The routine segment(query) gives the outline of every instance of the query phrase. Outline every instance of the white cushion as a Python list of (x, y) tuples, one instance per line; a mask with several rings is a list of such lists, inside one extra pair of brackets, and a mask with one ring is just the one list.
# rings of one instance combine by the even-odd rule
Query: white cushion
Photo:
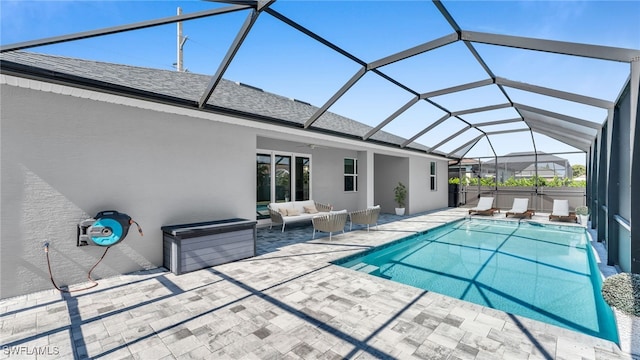
[(568, 200), (559, 200), (555, 199), (553, 205), (553, 209), (552, 214), (558, 216), (568, 216), (569, 214), (569, 204)]
[(514, 201), (512, 209), (508, 212), (522, 213), (527, 211), (528, 209), (528, 203), (529, 199), (527, 198), (515, 198)]
[(314, 214), (318, 213), (318, 211), (314, 204), (311, 206), (303, 206), (304, 212), (310, 214)]
[(476, 207), (471, 209), (480, 211), (487, 210), (491, 209), (493, 206), (493, 202), (494, 198), (492, 197), (480, 197), (480, 199)]

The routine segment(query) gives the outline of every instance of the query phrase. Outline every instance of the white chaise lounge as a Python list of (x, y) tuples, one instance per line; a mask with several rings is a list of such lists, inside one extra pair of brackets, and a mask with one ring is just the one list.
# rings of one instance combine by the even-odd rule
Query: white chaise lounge
[(476, 207), (469, 209), (469, 214), (475, 214), (473, 213), (484, 215), (492, 215), (496, 212), (500, 212), (499, 208), (494, 208), (493, 205), (494, 197), (480, 197), (479, 201)]
[(535, 214), (535, 210), (529, 210), (528, 208), (529, 198), (515, 198), (513, 204), (512, 208), (506, 212), (506, 218), (510, 215), (522, 217), (526, 217), (531, 218)]
[(549, 220), (572, 221), (577, 223), (577, 215), (573, 212), (569, 212), (569, 201), (567, 200), (554, 199), (553, 208), (552, 212), (549, 216)]
[(268, 206), (269, 213), (271, 220), (271, 228), (274, 223), (282, 224), (282, 233), (284, 231), (286, 224), (303, 221), (311, 221), (314, 216), (324, 215), (329, 213), (332, 209), (331, 205), (324, 204), (316, 202), (313, 200), (307, 200), (305, 201), (296, 201), (290, 202), (270, 203)]

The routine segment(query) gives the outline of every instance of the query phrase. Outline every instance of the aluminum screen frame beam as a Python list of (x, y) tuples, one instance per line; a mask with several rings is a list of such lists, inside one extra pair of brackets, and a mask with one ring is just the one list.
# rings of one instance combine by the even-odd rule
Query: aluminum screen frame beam
[(521, 110), (541, 115), (558, 120), (580, 126), (596, 130), (600, 129), (601, 125), (597, 123), (595, 123), (579, 118), (573, 117), (568, 115), (557, 113), (550, 111), (518, 103), (514, 103), (514, 107), (515, 107)]
[(552, 131), (562, 136), (584, 140), (590, 142), (597, 135), (597, 131), (593, 133), (593, 129), (583, 128), (579, 128), (570, 129), (563, 126), (561, 122), (557, 122), (555, 118), (536, 118), (541, 115), (533, 113), (525, 113), (525, 121), (530, 128), (541, 129)]
[(453, 93), (471, 89), (485, 86), (494, 84), (494, 79), (486, 79), (479, 81), (465, 84), (451, 87), (420, 94), (420, 99), (425, 99)]
[(233, 5), (231, 6), (217, 9), (201, 11), (192, 13), (167, 17), (154, 20), (138, 22), (131, 24), (105, 28), (101, 29), (82, 32), (30, 41), (11, 44), (0, 47), (0, 53), (9, 51), (22, 50), (30, 48), (61, 43), (113, 34), (163, 25), (207, 17), (254, 8), (249, 5)]
[(376, 69), (413, 56), (421, 54), (458, 41), (459, 37), (459, 33), (452, 33), (450, 34), (414, 47), (388, 56), (372, 62), (367, 65), (368, 70)]
[[(237, 52), (247, 36), (261, 12), (252, 8), (252, 9), (247, 16), (241, 28), (238, 32), (233, 42), (224, 57), (215, 74), (210, 81), (203, 93), (199, 101), (199, 108), (203, 109), (210, 98), (213, 92), (221, 80), (224, 74), (231, 63)], [(276, 0), (271, 0), (272, 2)]]
[(434, 128), (442, 123), (451, 117), (451, 113), (448, 113), (443, 116), (415, 135), (400, 145), (402, 149), (403, 148), (414, 141), (418, 138)]
[(512, 107), (512, 103), (504, 103), (502, 104), (492, 105), (481, 107), (469, 109), (462, 110), (454, 112), (451, 113), (451, 116), (456, 116), (468, 114), (488, 111)]
[(487, 136), (496, 135), (506, 134), (511, 133), (524, 132), (528, 132), (532, 130), (528, 128), (526, 129), (519, 129), (501, 130), (497, 131), (489, 132), (486, 133)]
[(529, 120), (525, 120), (529, 125), (532, 131), (549, 137), (583, 151), (587, 151), (591, 144), (591, 141), (582, 137), (572, 135), (565, 132), (561, 132), (557, 129), (552, 128), (544, 126), (536, 126), (535, 124), (531, 124)]
[(640, 50), (587, 44), (534, 38), (469, 31), (462, 30), (460, 38), (464, 41), (529, 50), (596, 59), (630, 63), (635, 58), (640, 57)]
[(574, 117), (567, 115), (561, 114), (538, 108), (518, 103), (514, 103), (513, 106), (516, 108), (526, 111), (549, 117), (566, 122), (585, 127), (593, 129), (597, 131), (602, 128), (602, 124), (595, 123), (582, 119)]
[(482, 138), (486, 136), (486, 134), (482, 134), (455, 149), (446, 155), (448, 157), (453, 157), (453, 154), (467, 147), (469, 147), (469, 148), (465, 153), (461, 155), (458, 159), (462, 159)]
[(476, 128), (480, 127), (485, 126), (499, 125), (508, 123), (523, 122), (523, 118), (511, 118), (513, 119), (508, 119), (492, 121), (472, 124), (474, 125), (472, 126)]
[(448, 137), (435, 145), (429, 149), (430, 154), (431, 153), (438, 148), (443, 145), (457, 137), (472, 128), (469, 124), (467, 126)]
[(362, 66), (336, 93), (305, 122), (304, 129), (309, 127), (336, 102), (358, 81), (365, 75), (367, 71), (366, 66)]
[(607, 109), (612, 108), (616, 105), (613, 102), (605, 100), (562, 91), (558, 90), (510, 80), (505, 78), (497, 77), (495, 78), (496, 84), (506, 86), (512, 88), (543, 95), (579, 103), (592, 106)]
[(367, 140), (372, 136), (379, 131), (390, 122), (414, 105), (420, 100), (420, 96), (416, 96), (410, 100), (404, 105), (384, 120), (374, 128), (368, 132), (363, 136), (363, 140)]

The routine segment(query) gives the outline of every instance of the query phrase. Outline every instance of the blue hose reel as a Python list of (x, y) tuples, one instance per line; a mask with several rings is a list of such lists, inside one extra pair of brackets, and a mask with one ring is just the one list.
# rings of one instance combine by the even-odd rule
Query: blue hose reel
[[(94, 218), (82, 221), (78, 226), (78, 233), (77, 246), (94, 245), (106, 247), (112, 246), (122, 241), (127, 236), (130, 225), (136, 223), (129, 215), (113, 210), (99, 212)], [(141, 228), (138, 225), (138, 230), (142, 236)]]

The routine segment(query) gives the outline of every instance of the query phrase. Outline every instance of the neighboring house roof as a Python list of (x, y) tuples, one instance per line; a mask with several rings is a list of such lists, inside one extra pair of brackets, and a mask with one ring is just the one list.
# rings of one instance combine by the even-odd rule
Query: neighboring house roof
[[(0, 53), (0, 69), (10, 68), (22, 71), (45, 70), (46, 73), (39, 72), (44, 77), (62, 74), (70, 75), (77, 81), (89, 79), (95, 86), (99, 83), (104, 86), (117, 85), (110, 90), (124, 92), (128, 89), (164, 96), (168, 100), (175, 99), (175, 101), (185, 100), (189, 103), (197, 102), (211, 80), (211, 76), (191, 73), (140, 67), (19, 51)], [(215, 89), (207, 104), (219, 108), (257, 116), (263, 119), (272, 119), (301, 126), (317, 111), (318, 107), (296, 100), (263, 91), (251, 86), (222, 79)], [(325, 112), (311, 127), (336, 134), (340, 133), (351, 134), (361, 138), (374, 127), (330, 112)], [(375, 141), (400, 146), (406, 139), (380, 130), (370, 138)], [(425, 152), (430, 148), (414, 142), (407, 147)]]
[[(532, 152), (521, 152), (517, 153), (512, 153), (499, 157), (498, 162), (501, 168), (505, 163), (509, 170), (516, 171), (522, 171), (536, 163), (536, 154)], [(560, 157), (542, 152), (537, 152), (537, 160), (538, 164), (545, 163), (554, 163), (560, 165), (564, 169), (565, 165), (569, 170), (571, 166), (568, 160)], [(493, 164), (495, 164), (495, 158), (482, 163), (483, 166)], [(539, 172), (541, 169), (539, 166)]]

